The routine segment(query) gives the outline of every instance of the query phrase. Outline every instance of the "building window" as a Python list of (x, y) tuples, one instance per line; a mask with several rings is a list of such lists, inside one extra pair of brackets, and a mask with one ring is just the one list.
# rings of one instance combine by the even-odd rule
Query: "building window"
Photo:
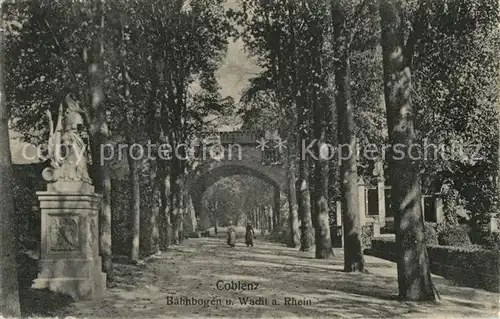
[(386, 213), (386, 217), (394, 217), (391, 207), (391, 189), (386, 187), (385, 190), (384, 195), (385, 193), (385, 201)]
[(374, 189), (367, 189), (368, 196), (368, 209), (367, 214), (370, 215), (379, 215), (378, 202), (378, 191), (375, 187)]
[(435, 207), (435, 203), (434, 196), (426, 195), (425, 194), (422, 198), (423, 203), (423, 207), (422, 207), (424, 215), (424, 220), (428, 222), (437, 222), (436, 215), (435, 211), (436, 211)]

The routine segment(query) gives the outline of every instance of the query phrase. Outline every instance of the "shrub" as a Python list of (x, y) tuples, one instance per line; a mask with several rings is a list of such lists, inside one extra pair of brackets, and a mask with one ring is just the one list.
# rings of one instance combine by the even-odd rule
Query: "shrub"
[(381, 227), (380, 232), (382, 234), (394, 234), (395, 232), (395, 228), (394, 221), (392, 220), (386, 220), (385, 225), (386, 226)]
[(451, 227), (445, 228), (440, 231), (438, 235), (438, 241), (439, 245), (445, 246), (466, 247), (471, 247), (471, 241), (468, 235), (468, 232), (466, 228), (462, 226), (453, 226)]
[(208, 230), (203, 230), (205, 231), (201, 231), (201, 237), (210, 237), (210, 231)]
[(362, 247), (365, 248), (371, 248), (372, 245), (371, 245), (373, 237), (373, 224), (370, 224), (362, 226), (361, 238), (362, 240)]
[(485, 249), (489, 250), (493, 250), (500, 251), (500, 233), (492, 233), (485, 236), (482, 239), (482, 245)]
[(20, 250), (29, 250), (38, 253), (40, 249), (41, 235), (41, 219), (38, 199), (37, 198), (36, 191), (46, 190), (46, 183), (42, 177), (42, 171), (47, 165), (43, 163), (38, 163), (34, 164), (30, 164), (12, 165), (14, 177), (11, 193), (13, 197), (13, 201), (16, 218), (16, 226), (18, 234), (18, 241), (20, 246)]
[[(23, 184), (16, 181), (12, 190), (14, 208), (17, 220), (18, 241), (21, 249), (27, 249), (39, 252), (41, 239), (41, 218), (38, 200), (36, 194), (37, 189), (32, 185)], [(32, 209), (36, 207), (37, 209)]]
[(427, 222), (425, 222), (424, 225), (424, 232), (425, 236), (426, 244), (431, 245), (438, 245), (438, 234), (435, 228), (435, 225), (431, 223)]
[(288, 240), (288, 229), (285, 227), (275, 227), (271, 232), (266, 235), (265, 234), (266, 240), (267, 239), (273, 242), (284, 244), (286, 244)]
[(330, 231), (331, 241), (332, 247), (337, 248), (342, 248), (342, 234), (341, 227), (339, 227), (335, 225), (331, 225), (330, 227)]
[(195, 238), (200, 238), (201, 236), (200, 232), (194, 231), (188, 231), (184, 233), (183, 232), (184, 239)]
[(113, 191), (111, 192), (112, 220), (112, 248), (113, 254), (120, 255), (128, 255), (130, 245), (129, 242), (131, 233), (130, 230), (130, 189), (126, 180), (125, 181), (117, 180), (112, 180), (112, 185)]
[(184, 237), (185, 239), (194, 238), (201, 238), (201, 232), (199, 231), (191, 231), (184, 233)]

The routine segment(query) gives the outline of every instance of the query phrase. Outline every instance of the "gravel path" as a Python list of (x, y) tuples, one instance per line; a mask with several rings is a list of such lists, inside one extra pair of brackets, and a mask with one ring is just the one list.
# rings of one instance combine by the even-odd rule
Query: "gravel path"
[[(433, 279), (443, 299), (435, 304), (420, 304), (396, 301), (397, 287), (395, 263), (365, 255), (370, 274), (351, 274), (342, 272), (343, 258), (341, 250), (335, 250), (335, 257), (330, 260), (315, 260), (313, 252), (304, 253), (272, 243), (256, 241), (256, 247), (248, 248), (239, 242), (235, 248), (228, 248), (224, 239), (203, 238), (187, 240), (166, 253), (148, 259), (144, 264), (135, 266), (116, 264), (117, 275), (117, 287), (108, 290), (105, 297), (98, 301), (74, 302), (52, 315), (98, 318), (119, 317), (143, 318), (176, 317), (200, 318), (213, 317), (246, 318), (311, 317), (379, 318), (383, 317), (434, 318), (439, 317), (454, 318), (469, 317), (473, 318), (498, 316), (499, 294), (490, 293), (483, 290), (454, 286), (440, 276)], [(241, 290), (224, 290), (224, 286), (231, 288), (231, 282), (240, 283)], [(185, 305), (187, 299), (192, 302), (193, 297), (199, 305)]]

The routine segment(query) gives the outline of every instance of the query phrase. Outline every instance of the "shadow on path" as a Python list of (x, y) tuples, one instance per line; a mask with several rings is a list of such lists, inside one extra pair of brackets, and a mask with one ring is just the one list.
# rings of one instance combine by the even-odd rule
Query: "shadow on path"
[[(448, 285), (446, 281), (435, 285), (444, 299), (437, 303), (417, 303), (396, 301), (397, 287), (395, 264), (370, 256), (365, 256), (370, 274), (343, 273), (343, 254), (341, 249), (336, 249), (334, 258), (327, 260), (313, 259), (314, 252), (301, 252), (272, 243), (258, 241), (253, 249), (240, 244), (233, 248), (227, 247), (224, 239), (202, 238), (188, 240), (141, 266), (116, 264), (117, 278), (117, 287), (109, 290), (103, 300), (73, 303), (56, 314), (60, 316), (70, 315), (80, 317), (129, 317), (133, 318), (208, 317), (252, 318), (261, 317), (302, 317), (306, 318), (341, 317), (383, 318), (390, 317), (432, 318), (439, 317), (491, 317), (497, 314), (499, 295), (481, 290)], [(252, 290), (222, 290), (217, 285), (218, 280), (225, 283), (238, 282), (257, 283), (259, 288)], [(197, 304), (180, 304), (186, 300), (195, 300)], [(250, 300), (257, 301), (258, 305), (249, 305)], [(176, 300), (181, 300), (176, 305), (168, 302)], [(211, 300), (220, 301), (220, 304), (211, 304)]]
[(38, 276), (38, 260), (26, 253), (22, 253), (17, 256), (18, 270), (18, 278), (21, 313), (23, 317), (44, 316), (55, 316), (59, 310), (60, 311), (72, 303), (73, 299), (69, 296), (64, 294), (51, 292), (47, 289), (32, 289), (31, 287), (33, 280)]

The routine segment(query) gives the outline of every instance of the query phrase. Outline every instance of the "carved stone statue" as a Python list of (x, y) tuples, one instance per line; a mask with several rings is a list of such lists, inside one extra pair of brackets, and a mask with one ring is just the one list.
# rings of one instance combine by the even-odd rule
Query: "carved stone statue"
[(106, 286), (106, 274), (102, 272), (102, 262), (99, 252), (98, 216), (101, 208), (102, 195), (95, 193), (95, 189), (90, 180), (87, 168), (86, 146), (84, 140), (80, 135), (83, 122), (82, 111), (76, 102), (67, 96), (64, 103), (66, 107), (63, 114), (63, 103), (59, 107), (59, 111), (56, 126), (51, 115), (48, 111), (50, 137), (48, 141), (48, 152), (51, 165), (43, 170), (42, 175), (47, 182), (47, 191), (37, 191), (41, 212), (41, 248), (40, 259), (38, 265), (39, 273), (31, 286), (36, 289), (46, 289), (71, 296), (74, 300), (95, 299), (103, 296)]
[(374, 165), (373, 174), (377, 179), (384, 179), (384, 165), (383, 161), (379, 159), (379, 160), (376, 161)]
[(50, 159), (51, 167), (46, 168), (42, 174), (45, 180), (52, 182), (81, 182), (91, 184), (91, 180), (88, 173), (86, 152), (87, 148), (79, 132), (79, 126), (84, 124), (82, 115), (83, 111), (75, 101), (68, 95), (65, 100), (67, 107), (63, 117), (63, 105), (59, 105), (59, 111), (57, 123), (55, 129), (50, 111), (46, 111), (49, 119), (49, 129), (48, 154)]

